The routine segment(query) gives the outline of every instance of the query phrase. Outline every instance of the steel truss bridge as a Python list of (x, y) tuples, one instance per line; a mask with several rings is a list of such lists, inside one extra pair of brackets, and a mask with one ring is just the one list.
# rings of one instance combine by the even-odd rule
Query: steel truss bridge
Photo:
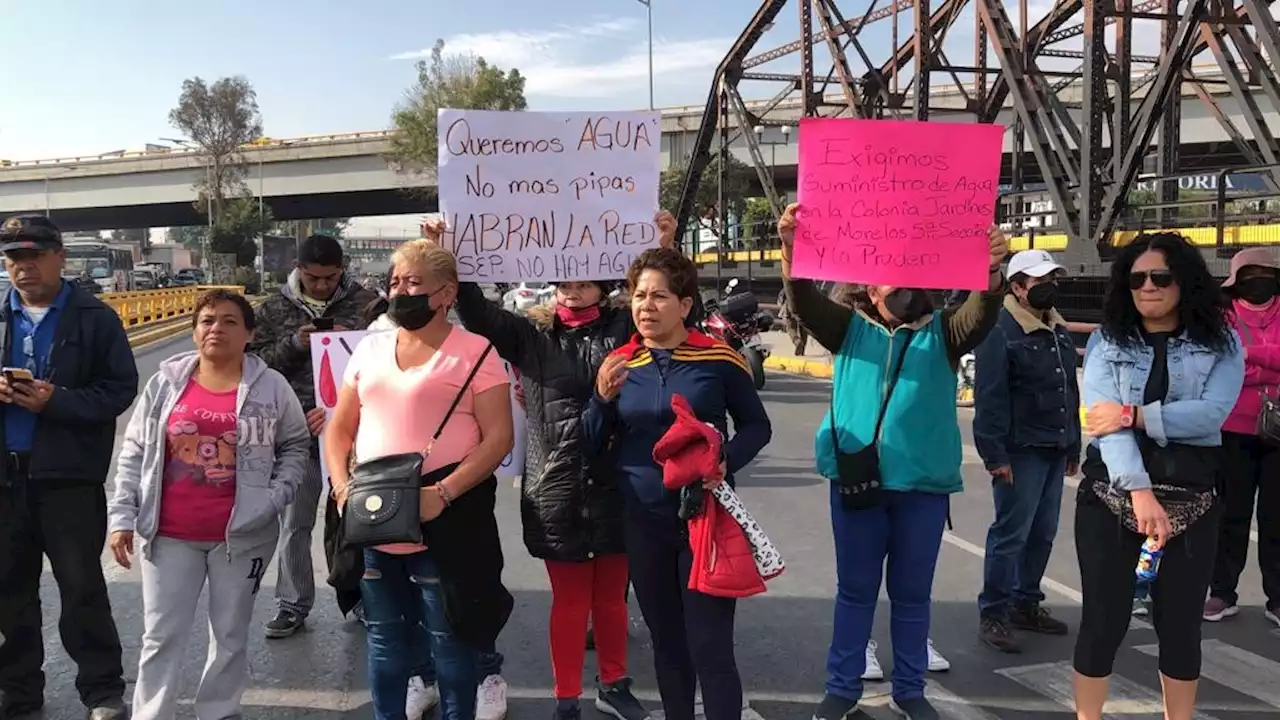
[[(699, 182), (714, 157), (727, 154), (731, 143), (746, 142), (757, 178), (776, 215), (783, 209), (760, 139), (750, 129), (787, 124), (767, 117), (772, 109), (788, 101), (801, 105), (803, 117), (842, 117), (929, 120), (932, 112), (956, 116), (956, 94), (935, 101), (930, 91), (945, 82), (958, 88), (963, 111), (980, 122), (993, 123), (1002, 109), (1013, 108), (1012, 163), (1002, 180), (1018, 192), (1029, 174), (1041, 178), (1067, 242), (1067, 261), (1082, 267), (1099, 267), (1112, 250), (1111, 233), (1123, 225), (1130, 194), (1142, 173), (1173, 179), (1178, 176), (1182, 96), (1192, 93), (1207, 105), (1248, 166), (1280, 168), (1280, 145), (1267, 122), (1256, 91), (1280, 113), (1280, 34), (1268, 0), (1059, 0), (1041, 17), (1029, 17), (1025, 0), (764, 0), (717, 68), (685, 176), (679, 206), (680, 236), (700, 208), (694, 208)], [(756, 47), (788, 7), (799, 15), (799, 38), (775, 47)], [(1154, 207), (1165, 225), (1176, 219), (1179, 203), (1177, 182), (1158, 182)], [(891, 25), (892, 55), (876, 60), (864, 49), (870, 27), (887, 21)], [(781, 89), (765, 107), (749, 109), (738, 89), (744, 83), (772, 83)], [(1157, 53), (1134, 53), (1135, 22), (1159, 28)], [(946, 41), (949, 32), (974, 36), (964, 58)], [(722, 176), (719, 207), (723, 227), (729, 226)], [(1280, 171), (1268, 170), (1276, 176), (1266, 197), (1280, 197)], [(1226, 110), (1234, 102), (1246, 127), (1238, 127)], [(1206, 73), (1202, 68), (1211, 60), (1217, 67)], [(723, 174), (728, 163), (714, 163)]]

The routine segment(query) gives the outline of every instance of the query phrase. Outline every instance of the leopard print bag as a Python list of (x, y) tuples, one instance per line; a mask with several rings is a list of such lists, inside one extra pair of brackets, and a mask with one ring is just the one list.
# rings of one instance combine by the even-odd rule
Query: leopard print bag
[[(1191, 524), (1209, 512), (1214, 502), (1214, 495), (1212, 491), (1197, 492), (1171, 485), (1153, 484), (1152, 490), (1168, 517), (1171, 529), (1171, 538), (1180, 535)], [(1135, 533), (1139, 532), (1129, 492), (1113, 489), (1109, 483), (1102, 481), (1094, 481), (1092, 487), (1093, 491), (1112, 513), (1118, 516), (1125, 528)]]

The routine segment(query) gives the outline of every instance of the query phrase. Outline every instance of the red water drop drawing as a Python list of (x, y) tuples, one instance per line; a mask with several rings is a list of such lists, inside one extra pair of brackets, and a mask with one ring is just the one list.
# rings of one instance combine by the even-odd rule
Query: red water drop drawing
[(336, 405), (337, 397), (337, 389), (333, 375), (329, 353), (326, 348), (323, 353), (320, 369), (320, 382), (319, 386), (321, 401), (326, 408), (332, 408)]

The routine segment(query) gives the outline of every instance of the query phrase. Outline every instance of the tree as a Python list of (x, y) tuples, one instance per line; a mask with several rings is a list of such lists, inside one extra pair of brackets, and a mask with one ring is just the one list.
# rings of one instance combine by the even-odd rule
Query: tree
[[(712, 156), (702, 173), (695, 195), (695, 202), (686, 221), (695, 221), (706, 215), (708, 209), (718, 205), (720, 182), (720, 155)], [(750, 188), (756, 173), (751, 168), (730, 155), (726, 164), (725, 193), (729, 210), (739, 210)], [(688, 170), (688, 161), (684, 160), (663, 171), (660, 178), (660, 205), (674, 214), (678, 212), (680, 197)]]
[(397, 132), (391, 139), (390, 159), (399, 171), (414, 173), (434, 170), (437, 165), (437, 120), (439, 108), (452, 108), (506, 111), (526, 109), (527, 103), (524, 95), (525, 79), (517, 69), (505, 71), (472, 54), (444, 54), (445, 43), (438, 39), (433, 47), (430, 60), (417, 62), (417, 82), (407, 93), (407, 98), (393, 111), (392, 122)]
[(195, 185), (198, 191), (197, 210), (207, 214), (211, 208), (215, 225), (227, 209), (229, 198), (236, 198), (246, 192), (244, 159), (239, 150), (242, 146), (262, 136), (263, 128), (255, 91), (249, 81), (241, 76), (221, 78), (209, 86), (200, 76), (184, 81), (177, 106), (169, 112), (169, 122), (207, 155), (208, 163), (206, 175)]
[(271, 230), (273, 223), (269, 207), (260, 212), (257, 198), (246, 195), (229, 200), (213, 226), (210, 247), (211, 253), (235, 253), (237, 267), (252, 266), (257, 253), (257, 237)]
[(200, 251), (208, 234), (206, 226), (184, 226), (180, 227), (169, 227), (166, 232), (166, 239), (168, 243), (182, 245), (192, 250)]

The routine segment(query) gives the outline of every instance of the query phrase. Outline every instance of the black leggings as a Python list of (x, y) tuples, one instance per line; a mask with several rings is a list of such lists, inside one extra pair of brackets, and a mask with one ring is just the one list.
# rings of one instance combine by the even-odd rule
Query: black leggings
[[(1086, 480), (1078, 490), (1075, 517), (1075, 537), (1083, 596), (1082, 618), (1074, 653), (1074, 670), (1087, 677), (1102, 678), (1112, 674), (1114, 659), (1128, 629), (1136, 579), (1135, 568), (1145, 537), (1128, 530), (1091, 490)], [(1221, 508), (1216, 502), (1211, 510), (1166, 544), (1156, 580), (1151, 584), (1152, 618), (1159, 644), (1159, 672), (1174, 680), (1192, 681), (1199, 679), (1201, 658), (1200, 649), (1203, 606), (1214, 565)]]

